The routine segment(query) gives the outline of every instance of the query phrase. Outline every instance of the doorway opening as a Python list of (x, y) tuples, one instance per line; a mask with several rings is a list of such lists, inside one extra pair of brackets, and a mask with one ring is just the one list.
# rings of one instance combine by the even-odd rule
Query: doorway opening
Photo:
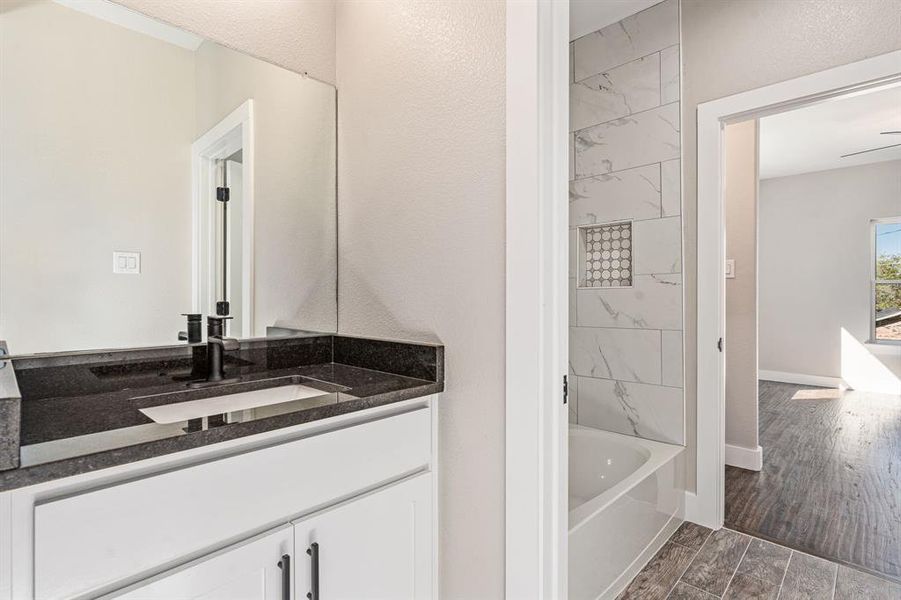
[(901, 345), (890, 339), (896, 318), (901, 322), (901, 285), (896, 283), (896, 263), (901, 264), (901, 203), (901, 147), (890, 132), (901, 129), (901, 53), (896, 52), (700, 105), (699, 109), (698, 340), (698, 493), (689, 510), (692, 520), (717, 528), (721, 525), (896, 580), (901, 580), (901, 511), (894, 500), (901, 489), (897, 451), (901, 436)]

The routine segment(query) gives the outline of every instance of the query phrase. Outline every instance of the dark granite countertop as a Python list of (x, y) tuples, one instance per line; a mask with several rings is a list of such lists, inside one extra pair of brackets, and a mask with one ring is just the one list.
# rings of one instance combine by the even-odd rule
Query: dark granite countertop
[[(205, 361), (205, 346), (127, 353), (78, 355), (67, 358), (13, 360), (21, 395), (20, 466), (0, 471), (0, 491), (8, 490), (287, 427), (436, 393), (443, 391), (443, 347), (337, 336), (309, 337), (258, 341), (242, 345), (242, 350), (227, 357), (226, 374), (238, 382), (197, 389), (188, 388), (187, 382), (198, 378), (192, 367)], [(281, 386), (296, 383), (321, 391), (322, 395), (170, 423), (156, 423), (140, 409)]]

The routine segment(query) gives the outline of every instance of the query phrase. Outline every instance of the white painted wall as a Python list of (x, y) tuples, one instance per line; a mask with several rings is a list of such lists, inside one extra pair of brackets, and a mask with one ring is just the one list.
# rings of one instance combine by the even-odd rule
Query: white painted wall
[(725, 170), (724, 198), (726, 231), (726, 257), (735, 261), (735, 278), (726, 278), (726, 370), (725, 393), (726, 403), (725, 444), (755, 451), (758, 445), (757, 318), (757, 125), (756, 119), (726, 126), (724, 134)]
[(685, 313), (685, 362), (689, 488), (694, 489), (696, 456), (697, 330), (697, 165), (697, 105), (707, 101), (881, 54), (901, 48), (901, 32), (895, 20), (885, 16), (897, 14), (897, 0), (799, 0), (788, 2), (781, 0), (717, 0), (681, 0), (683, 100), (682, 110)]
[(505, 4), (498, 0), (372, 2), (363, 0), (338, 3), (337, 65), (339, 96), (339, 332), (347, 334), (440, 341), (446, 345), (447, 389), (439, 401), (440, 592), (442, 598), (502, 598), (504, 593), (504, 416), (505, 30)]
[(843, 379), (856, 389), (882, 390), (888, 381), (889, 390), (901, 391), (901, 346), (868, 346), (870, 305), (869, 281), (871, 257), (869, 219), (901, 216), (901, 160), (763, 180), (760, 184), (759, 267), (760, 335), (760, 369)]
[(331, 332), (337, 329), (336, 292), (336, 130), (335, 88), (214, 43), (204, 42), (196, 52), (197, 103), (196, 137), (200, 136), (249, 98), (254, 100), (255, 169), (254, 182), (254, 336), (264, 336), (268, 325)]
[(301, 73), (305, 72), (314, 78), (331, 84), (335, 84), (335, 0), (303, 0), (281, 1), (232, 0), (225, 2), (218, 0), (113, 0), (118, 3), (197, 34), (203, 37)]
[[(192, 52), (44, 0), (5, 8), (0, 15), (0, 279), (0, 338), (8, 339), (13, 353), (123, 346), (171, 344), (185, 324), (179, 314), (191, 308), (191, 258), (190, 149), (194, 128), (194, 65)], [(112, 274), (113, 250), (141, 251), (143, 272), (137, 276)], [(73, 37), (92, 43), (72, 44)]]

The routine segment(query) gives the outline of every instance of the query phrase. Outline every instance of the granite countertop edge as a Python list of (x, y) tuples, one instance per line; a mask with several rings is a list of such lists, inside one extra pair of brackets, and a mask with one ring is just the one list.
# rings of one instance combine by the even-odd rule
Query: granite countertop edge
[(252, 421), (230, 424), (226, 426), (199, 431), (188, 435), (143, 442), (132, 445), (29, 466), (24, 466), (0, 472), (0, 493), (68, 477), (128, 464), (277, 430), (386, 405), (436, 394), (445, 390), (443, 382), (424, 381), (421, 385), (351, 399), (332, 404), (287, 413)]

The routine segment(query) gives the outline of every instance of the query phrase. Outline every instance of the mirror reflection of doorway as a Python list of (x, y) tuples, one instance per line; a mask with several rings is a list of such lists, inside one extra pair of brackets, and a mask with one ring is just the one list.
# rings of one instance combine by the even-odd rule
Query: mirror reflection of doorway
[(212, 315), (226, 315), (232, 317), (227, 323), (226, 335), (245, 339), (253, 336), (252, 254), (253, 196), (252, 100), (248, 100), (197, 140), (193, 145), (194, 183), (194, 266), (193, 270), (194, 312)]
[(243, 223), (242, 212), (244, 207), (242, 199), (243, 179), (242, 151), (238, 151), (225, 161), (226, 184), (229, 190), (229, 202), (222, 207), (221, 214), (226, 216), (224, 226), (217, 228), (220, 238), (225, 237), (215, 246), (223, 249), (217, 260), (226, 265), (220, 283), (223, 290), (217, 302), (228, 302), (228, 315), (233, 317), (231, 321), (226, 323), (226, 333), (230, 335), (250, 336), (244, 332), (242, 317), (242, 278), (242, 241)]

